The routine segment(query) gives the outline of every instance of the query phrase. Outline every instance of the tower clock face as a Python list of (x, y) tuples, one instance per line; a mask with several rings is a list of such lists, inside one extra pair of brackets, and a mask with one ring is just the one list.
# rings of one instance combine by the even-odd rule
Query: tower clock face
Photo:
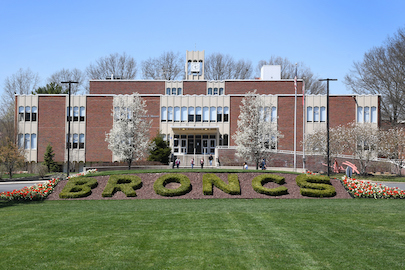
[(192, 62), (194, 63), (191, 63), (190, 68), (191, 68), (191, 72), (200, 72), (200, 63), (196, 62)]

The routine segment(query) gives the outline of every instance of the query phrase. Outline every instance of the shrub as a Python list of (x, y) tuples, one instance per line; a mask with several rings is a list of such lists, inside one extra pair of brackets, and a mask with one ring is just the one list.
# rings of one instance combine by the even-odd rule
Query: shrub
[[(158, 178), (155, 182), (153, 186), (155, 191), (158, 195), (171, 197), (176, 196), (181, 196), (186, 194), (191, 191), (192, 187), (190, 181), (188, 177), (182, 174), (167, 174)], [(165, 186), (170, 183), (179, 183), (182, 185), (181, 186), (175, 189), (169, 189), (165, 187)]]
[(304, 196), (313, 197), (332, 197), (336, 195), (335, 188), (331, 184), (329, 177), (324, 176), (302, 174), (296, 177), (296, 182), (300, 189), (300, 194)]
[(204, 174), (203, 177), (203, 194), (206, 195), (213, 195), (213, 187), (214, 185), (218, 188), (226, 193), (233, 195), (240, 195), (241, 193), (240, 185), (238, 177), (236, 174), (228, 174), (228, 184), (227, 184), (219, 178), (219, 177), (212, 173), (208, 173), (210, 174)]
[(48, 172), (48, 167), (42, 164), (37, 164), (35, 167), (35, 174), (36, 172), (39, 176), (39, 177), (43, 178)]
[(59, 195), (60, 198), (78, 198), (85, 197), (89, 196), (92, 192), (91, 189), (95, 188), (98, 184), (96, 179), (94, 178), (85, 178), (81, 177), (79, 178), (74, 178), (69, 180)]
[(278, 196), (288, 194), (288, 190), (286, 187), (282, 186), (275, 188), (270, 189), (262, 186), (269, 182), (274, 182), (281, 185), (285, 183), (285, 178), (281, 176), (269, 174), (261, 174), (253, 179), (252, 182), (252, 186), (255, 191), (262, 194), (273, 196)]
[(128, 197), (135, 197), (137, 196), (135, 190), (141, 188), (142, 186), (142, 181), (140, 177), (132, 175), (114, 175), (110, 176), (107, 184), (105, 188), (102, 193), (102, 197), (112, 197), (117, 191), (121, 191)]

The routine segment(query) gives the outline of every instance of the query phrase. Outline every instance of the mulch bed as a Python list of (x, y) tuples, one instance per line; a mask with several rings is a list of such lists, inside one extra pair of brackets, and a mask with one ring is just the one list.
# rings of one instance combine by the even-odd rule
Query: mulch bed
[[(107, 183), (109, 176), (103, 176), (95, 177), (98, 182), (98, 186), (92, 190), (92, 194), (84, 198), (66, 199), (60, 199), (59, 194), (67, 182), (67, 180), (60, 181), (52, 193), (48, 196), (47, 200), (117, 200), (155, 199), (212, 199), (216, 198), (251, 199), (258, 198), (267, 199), (271, 198), (282, 199), (291, 199), (312, 198), (300, 195), (300, 189), (296, 183), (295, 179), (298, 175), (288, 174), (276, 174), (285, 177), (285, 182), (284, 186), (288, 189), (288, 194), (280, 196), (272, 196), (256, 193), (251, 186), (252, 179), (263, 173), (238, 173), (241, 189), (241, 195), (230, 195), (220, 190), (214, 186), (214, 190), (213, 195), (203, 195), (202, 186), (202, 178), (204, 173), (182, 173), (189, 178), (193, 189), (185, 195), (177, 197), (167, 197), (156, 194), (153, 188), (154, 182), (161, 176), (168, 173), (146, 173), (144, 174), (133, 174), (139, 176), (142, 180), (143, 186), (136, 191), (138, 197), (127, 197), (123, 192), (117, 192), (111, 197), (102, 197), (101, 195)], [(335, 179), (331, 179), (331, 183), (335, 187), (337, 195), (333, 197), (324, 199), (347, 199), (351, 198), (339, 180)], [(227, 173), (218, 173), (217, 176), (227, 183)], [(270, 188), (274, 188), (280, 185), (270, 182), (263, 186)], [(168, 188), (176, 188), (177, 183), (172, 183), (166, 186)]]

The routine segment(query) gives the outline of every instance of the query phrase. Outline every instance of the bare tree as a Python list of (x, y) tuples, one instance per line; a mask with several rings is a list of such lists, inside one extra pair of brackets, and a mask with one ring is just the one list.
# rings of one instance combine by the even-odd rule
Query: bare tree
[(405, 118), (405, 64), (405, 28), (398, 30), (397, 34), (387, 40), (384, 46), (375, 47), (365, 54), (362, 61), (354, 62), (353, 68), (345, 77), (345, 83), (347, 88), (358, 94), (381, 94), (381, 110), (382, 118), (388, 120), (392, 125), (396, 125), (399, 121)]
[(3, 98), (3, 102), (8, 103), (13, 103), (14, 101), (15, 94), (24, 95), (30, 94), (31, 92), (35, 90), (40, 80), (38, 74), (33, 73), (29, 68), (25, 70), (21, 68), (16, 73), (5, 79), (5, 84)]
[(99, 58), (95, 63), (96, 64), (91, 64), (86, 68), (86, 72), (89, 79), (104, 79), (113, 75), (122, 79), (135, 79), (137, 72), (137, 66), (136, 62), (133, 57), (129, 56), (125, 52), (121, 55), (117, 54), (119, 53), (111, 54), (108, 56)]
[(391, 163), (392, 163), (396, 166), (398, 175), (401, 175), (402, 168), (405, 168), (405, 129), (398, 126), (385, 131), (380, 131), (379, 146), (379, 153), (380, 155), (389, 159)]
[(144, 79), (152, 79), (173, 80), (178, 79), (184, 70), (183, 60), (180, 55), (180, 53), (175, 53), (172, 51), (168, 52), (164, 52), (161, 56), (154, 58), (150, 58), (147, 60), (142, 62), (142, 75)]
[[(318, 77), (312, 72), (310, 68), (305, 66), (302, 62), (297, 63), (297, 78), (303, 78), (305, 82), (306, 94), (325, 94), (326, 92), (325, 83), (320, 81)], [(294, 79), (296, 72), (296, 65), (290, 61), (286, 58), (272, 56), (268, 61), (262, 60), (258, 63), (257, 67), (257, 71), (260, 75), (260, 71), (263, 65), (281, 65), (281, 79)]]
[(226, 55), (219, 53), (214, 53), (205, 58), (204, 73), (205, 79), (212, 80), (238, 79), (247, 79), (251, 78), (252, 72), (252, 65), (250, 61), (243, 60), (235, 61), (230, 55)]
[(62, 81), (72, 81), (79, 82), (76, 84), (72, 84), (71, 87), (71, 92), (72, 94), (76, 94), (80, 91), (82, 91), (83, 84), (85, 79), (85, 76), (83, 72), (76, 68), (71, 70), (67, 69), (63, 69), (59, 71), (52, 74), (48, 79), (48, 83), (55, 83), (62, 87), (63, 92), (67, 92), (69, 87), (68, 84), (61, 84)]

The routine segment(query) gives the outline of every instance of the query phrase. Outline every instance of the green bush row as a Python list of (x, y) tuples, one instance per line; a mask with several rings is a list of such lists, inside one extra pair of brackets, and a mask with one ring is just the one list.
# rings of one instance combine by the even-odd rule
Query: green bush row
[[(153, 186), (155, 191), (158, 195), (171, 197), (176, 196), (181, 196), (186, 194), (191, 191), (192, 187), (190, 181), (188, 177), (182, 174), (176, 174), (172, 173), (174, 174), (169, 174), (159, 177), (155, 182)], [(170, 183), (179, 183), (181, 186), (175, 189), (169, 189), (165, 187), (165, 186)]]
[(112, 197), (117, 191), (121, 191), (128, 197), (135, 197), (137, 196), (135, 190), (141, 188), (142, 186), (142, 181), (140, 177), (133, 175), (112, 175), (109, 179), (107, 184), (102, 193), (102, 197)]
[(269, 182), (274, 182), (281, 185), (285, 183), (285, 178), (281, 176), (268, 174), (263, 174), (256, 177), (252, 180), (252, 186), (255, 191), (262, 194), (273, 196), (279, 196), (283, 195), (288, 194), (288, 190), (286, 187), (282, 186), (275, 188), (270, 189), (263, 186), (264, 185)]
[(203, 194), (206, 195), (213, 195), (213, 187), (214, 185), (221, 190), (226, 193), (233, 195), (240, 195), (241, 193), (240, 185), (238, 177), (236, 174), (228, 174), (228, 184), (227, 184), (217, 176), (213, 173), (203, 174)]
[(313, 197), (332, 197), (336, 195), (336, 190), (331, 184), (329, 177), (324, 176), (302, 174), (296, 177), (296, 182), (300, 189), (300, 194), (304, 196)]
[(62, 191), (59, 195), (60, 198), (78, 198), (85, 197), (89, 196), (92, 192), (91, 189), (95, 188), (98, 184), (96, 178), (71, 178), (66, 184)]

